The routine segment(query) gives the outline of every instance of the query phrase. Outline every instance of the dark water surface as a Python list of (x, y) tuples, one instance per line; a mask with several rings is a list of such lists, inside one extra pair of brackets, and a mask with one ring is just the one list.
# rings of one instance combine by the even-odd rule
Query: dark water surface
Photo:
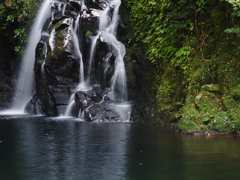
[(240, 179), (240, 137), (199, 137), (180, 135), (164, 129), (156, 127), (151, 127), (133, 123), (91, 123), (68, 119), (58, 119), (39, 117), (28, 117), (0, 116), (0, 180), (172, 180), (209, 180)]

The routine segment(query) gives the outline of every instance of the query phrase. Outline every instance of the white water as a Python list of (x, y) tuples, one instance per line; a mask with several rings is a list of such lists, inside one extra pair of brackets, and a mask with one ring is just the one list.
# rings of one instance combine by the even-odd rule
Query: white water
[(110, 18), (108, 15), (110, 8), (111, 7), (107, 6), (101, 15), (99, 19), (99, 31), (101, 32), (102, 31), (106, 31), (106, 28), (109, 26)]
[(45, 86), (46, 79), (45, 76), (44, 65), (45, 67), (45, 61), (44, 61), (41, 66), (41, 81), (43, 86)]
[[(84, 71), (83, 60), (82, 53), (80, 49), (80, 47), (79, 40), (77, 35), (79, 30), (80, 24), (79, 26), (80, 17), (81, 19), (80, 13), (77, 17), (76, 21), (75, 19), (75, 25), (72, 21), (71, 25), (72, 24), (70, 28), (71, 28), (72, 32), (73, 38), (74, 49), (78, 59), (79, 59), (80, 64), (79, 71), (79, 84), (74, 91), (74, 92), (71, 96), (66, 110), (64, 114), (64, 116), (71, 116), (72, 108), (74, 107), (75, 103), (74, 97), (76, 92), (80, 90), (84, 90), (88, 87), (85, 85), (84, 76)], [(84, 0), (82, 2), (82, 9), (86, 9), (86, 4), (85, 6)]]
[(85, 4), (85, 0), (82, 0), (81, 12), (82, 11), (84, 10), (88, 8), (87, 7)]
[(64, 115), (65, 116), (71, 116), (72, 114), (72, 109), (74, 106), (75, 105), (74, 94), (72, 95), (71, 96), (69, 103), (69, 104)]
[(97, 40), (99, 37), (99, 35), (96, 35), (96, 36), (92, 38), (91, 46), (90, 51), (89, 64), (88, 68), (88, 72), (87, 76), (88, 78), (88, 82), (92, 81), (90, 80), (91, 78), (92, 64), (95, 52), (96, 44), (97, 44)]
[(112, 20), (109, 25), (103, 33), (101, 34), (104, 41), (108, 43), (114, 48), (117, 53), (117, 56), (115, 60), (115, 69), (114, 74), (111, 80), (111, 84), (110, 91), (108, 97), (112, 99), (114, 104), (113, 105), (123, 121), (129, 121), (131, 114), (131, 106), (127, 101), (127, 94), (126, 75), (125, 68), (124, 59), (123, 59), (126, 53), (126, 51), (125, 47), (121, 42), (116, 39), (116, 31), (118, 23), (119, 17), (119, 8), (121, 4), (121, 0), (114, 0), (110, 1), (110, 6), (114, 8), (113, 17), (112, 15)]
[(121, 1), (119, 0), (113, 0), (110, 5), (115, 7), (114, 10), (111, 24), (109, 26), (109, 33), (114, 34), (112, 35), (116, 36), (116, 31), (118, 23), (119, 17), (119, 8), (121, 4)]
[[(118, 14), (120, 4), (121, 6), (121, 1), (119, 0), (111, 0), (100, 16), (99, 19), (99, 27), (98, 34), (94, 37), (92, 39), (90, 54), (89, 63), (88, 75), (88, 79), (90, 79), (90, 75), (93, 61), (94, 50), (95, 51), (97, 43), (96, 43), (98, 38), (102, 39), (100, 40), (104, 42), (105, 42), (111, 46), (115, 52), (116, 59), (115, 60), (115, 71), (111, 81), (112, 82), (111, 84), (109, 96), (112, 100), (114, 102), (124, 102), (128, 99), (127, 98), (126, 75), (124, 61), (123, 59), (126, 53), (125, 47), (121, 42), (116, 39), (116, 29), (118, 22), (119, 15)], [(110, 7), (114, 8), (112, 19), (110, 19), (109, 15)], [(116, 89), (118, 89), (117, 93)]]
[(78, 119), (84, 119), (85, 114), (84, 110), (83, 113), (80, 108), (78, 115)]
[(48, 42), (52, 52), (54, 51), (55, 44), (55, 40), (56, 32), (54, 27), (49, 36), (49, 38)]
[[(95, 71), (93, 66), (94, 56), (97, 44), (97, 39), (98, 41), (99, 37), (102, 42), (106, 42), (113, 51), (110, 56), (106, 58), (106, 63), (104, 69), (104, 79), (106, 74), (107, 68), (110, 66), (108, 62), (109, 58), (114, 54), (115, 58), (114, 73), (111, 82), (110, 92), (106, 96), (105, 94), (103, 100), (99, 103), (103, 103), (105, 97), (108, 96), (113, 103), (111, 104), (116, 111), (120, 116), (123, 121), (127, 121), (130, 119), (131, 107), (127, 101), (126, 75), (124, 61), (123, 59), (126, 53), (125, 46), (121, 42), (117, 40), (116, 35), (116, 30), (118, 23), (119, 17), (118, 12), (119, 14), (119, 7), (121, 4), (121, 0), (110, 0), (109, 2), (101, 14), (99, 18), (99, 26), (98, 30), (97, 35), (92, 37), (92, 40), (90, 50), (88, 67), (87, 78), (87, 83), (82, 79), (83, 75), (80, 75), (80, 82), (77, 88), (76, 88), (69, 101), (69, 104), (65, 113), (65, 116), (70, 116), (74, 103), (74, 96), (76, 91), (89, 89), (95, 83), (91, 81), (91, 73)], [(79, 42), (77, 38), (77, 27), (73, 30), (74, 42), (74, 46), (76, 50), (79, 57), (82, 57), (79, 46)], [(80, 108), (78, 117), (82, 119), (84, 111), (82, 112)], [(82, 68), (81, 70), (82, 64), (82, 59), (81, 58), (80, 67), (80, 74), (84, 73)], [(111, 9), (115, 9), (113, 10), (112, 19), (109, 15)], [(86, 84), (89, 84), (87, 89)]]
[[(79, 83), (71, 97), (67, 108), (64, 115), (65, 117), (70, 116), (75, 103), (74, 97), (76, 92), (81, 90), (84, 91), (91, 89), (94, 82), (91, 82), (91, 73), (94, 69), (92, 64), (94, 60), (94, 55), (96, 48), (98, 39), (107, 44), (112, 51), (109, 56), (105, 59), (103, 79), (106, 79), (106, 70), (110, 67), (109, 58), (113, 56), (115, 57), (114, 71), (112, 79), (109, 93), (103, 96), (103, 100), (99, 103), (103, 103), (106, 96), (110, 98), (113, 106), (123, 121), (129, 121), (131, 110), (131, 106), (128, 104), (127, 99), (126, 75), (124, 61), (123, 59), (126, 52), (125, 47), (116, 37), (116, 30), (118, 23), (119, 17), (118, 13), (121, 2), (120, 0), (109, 0), (99, 17), (99, 27), (97, 33), (97, 35), (92, 37), (92, 43), (91, 43), (87, 76), (85, 83), (83, 59), (80, 42), (79, 44), (78, 34), (80, 26), (79, 23), (81, 17), (79, 14), (71, 25), (70, 29), (72, 33), (75, 54), (79, 60), (80, 67), (79, 68)], [(45, 22), (51, 15), (51, 2), (57, 2), (60, 11), (62, 8), (62, 13), (64, 13), (65, 5), (61, 6), (62, 4), (57, 1), (51, 0), (44, 0), (39, 10), (34, 24), (33, 25), (22, 61), (19, 76), (15, 98), (11, 109), (1, 114), (23, 114), (26, 105), (31, 98), (34, 90), (33, 82), (34, 78), (35, 49), (41, 37), (42, 33), (48, 34), (42, 31), (42, 28)], [(53, 29), (49, 36), (49, 45), (52, 50), (55, 46), (55, 29)], [(85, 112), (80, 110), (78, 118), (83, 118)], [(82, 11), (87, 8), (83, 0), (81, 12)], [(44, 78), (44, 62), (42, 65), (42, 78)]]
[[(72, 27), (71, 28), (73, 32), (73, 40), (75, 52), (80, 62), (80, 66), (79, 70), (80, 68), (79, 72), (80, 71), (79, 75), (80, 83), (81, 85), (84, 81), (84, 72), (83, 61), (82, 54), (80, 48), (80, 46), (77, 34), (79, 29), (79, 21), (81, 17), (79, 16), (81, 15), (78, 15), (76, 20), (75, 23), (75, 27), (70, 26)], [(74, 24), (73, 22), (72, 24)]]
[(35, 54), (35, 49), (40, 39), (43, 26), (47, 18), (51, 17), (51, 11), (50, 9), (52, 0), (44, 0), (44, 1), (41, 6), (36, 17), (36, 19), (32, 27), (31, 34), (30, 32), (29, 40), (25, 49), (25, 52), (22, 59), (22, 63), (20, 69), (19, 77), (18, 82), (16, 87), (15, 98), (12, 107), (9, 111), (17, 114), (21, 113), (20, 114), (24, 113), (24, 109), (27, 103), (31, 98), (33, 93), (33, 88), (34, 73), (33, 68), (34, 70)]
[(109, 10), (109, 6), (107, 6), (99, 18), (99, 27), (98, 32), (96, 36), (92, 37), (92, 40), (91, 44), (89, 60), (88, 73), (88, 82), (92, 81), (91, 80), (92, 65), (94, 56), (97, 43), (97, 41), (99, 38), (101, 34), (101, 32), (103, 32), (107, 30), (106, 28), (108, 27), (110, 21), (110, 17), (108, 16)]
[[(109, 43), (115, 50), (117, 54), (117, 56), (115, 60), (115, 69), (114, 74), (111, 80), (110, 94), (109, 95), (113, 102), (118, 102), (116, 101), (124, 102), (127, 100), (127, 96), (126, 77), (125, 66), (124, 61), (123, 59), (126, 53), (125, 47), (121, 42), (117, 40), (115, 36), (109, 33), (103, 32), (102, 33), (102, 41)], [(118, 89), (118, 92), (116, 92), (116, 89)]]

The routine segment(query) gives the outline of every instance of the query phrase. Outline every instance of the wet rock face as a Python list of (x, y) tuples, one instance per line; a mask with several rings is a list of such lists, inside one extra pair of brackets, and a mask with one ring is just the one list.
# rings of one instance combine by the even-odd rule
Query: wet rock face
[[(0, 108), (6, 108), (10, 106), (11, 99), (12, 93), (13, 95), (13, 90), (11, 86), (10, 87), (10, 83), (6, 82), (6, 80), (4, 79), (2, 80), (0, 80)], [(7, 75), (4, 74), (4, 75), (0, 77), (3, 77)], [(1, 76), (4, 73), (0, 73)]]
[(55, 99), (53, 95), (49, 92), (45, 92), (40, 94), (35, 94), (29, 103), (27, 104), (25, 109), (26, 111), (27, 112), (31, 114), (41, 114), (39, 115), (45, 114), (49, 116), (57, 116), (58, 114)]
[[(117, 121), (121, 120), (119, 116), (115, 111), (109, 100), (95, 91), (93, 90), (90, 90), (86, 91), (80, 91), (76, 92), (75, 97), (76, 109), (78, 110), (80, 109), (81, 114), (79, 114), (80, 117), (89, 121), (96, 122), (108, 122)], [(79, 111), (75, 112), (76, 113)]]
[(103, 9), (109, 1), (110, 0), (86, 0), (85, 2), (87, 6), (87, 7), (91, 7), (93, 9)]
[(13, 93), (13, 79), (14, 81), (12, 73), (13, 71), (13, 67), (12, 63), (16, 58), (14, 52), (11, 52), (11, 46), (7, 43), (9, 43), (7, 39), (8, 37), (3, 36), (5, 35), (0, 35), (1, 42), (0, 45), (0, 108), (3, 109), (9, 108), (11, 104)]
[[(98, 45), (94, 52), (94, 61), (91, 68), (89, 80), (95, 83), (100, 83), (99, 88), (82, 91), (75, 90), (81, 78), (80, 69), (81, 64), (78, 50), (82, 52), (83, 66), (86, 75), (88, 74), (89, 62), (91, 47), (94, 35), (98, 33), (99, 17), (108, 3), (108, 0), (85, 0), (85, 4), (80, 0), (69, 0), (67, 1), (54, 1), (51, 6), (52, 15), (52, 19), (48, 19), (44, 25), (41, 39), (36, 47), (35, 64), (34, 68), (35, 74), (36, 89), (32, 99), (30, 100), (25, 109), (26, 113), (41, 114), (49, 116), (57, 116), (65, 113), (69, 102), (70, 96), (75, 93), (74, 98), (75, 102), (71, 113), (73, 116), (83, 118), (89, 121), (95, 121), (99, 122), (106, 121), (117, 121), (121, 119), (119, 115), (111, 104), (110, 100), (102, 93), (108, 91), (110, 84), (112, 75), (113, 77), (115, 60), (118, 55), (116, 52), (110, 53), (111, 47), (100, 38), (96, 41)], [(124, 26), (120, 23), (119, 28), (121, 32), (124, 32)], [(77, 50), (76, 46), (76, 42), (79, 46)]]

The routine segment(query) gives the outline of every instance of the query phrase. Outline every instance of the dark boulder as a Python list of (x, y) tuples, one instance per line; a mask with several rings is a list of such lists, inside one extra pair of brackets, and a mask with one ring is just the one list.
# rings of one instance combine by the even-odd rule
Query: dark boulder
[(87, 121), (96, 122), (110, 122), (121, 121), (121, 119), (114, 109), (113, 108), (112, 104), (108, 103), (104, 102), (106, 103), (96, 104), (92, 104), (94, 105), (90, 106), (84, 110), (84, 117)]
[(107, 122), (112, 121), (116, 121), (120, 120), (120, 118), (113, 106), (108, 100), (108, 98), (104, 97), (103, 98), (100, 94), (93, 90), (90, 90), (86, 91), (77, 91), (75, 94), (75, 100), (77, 112), (83, 112), (81, 113), (85, 116), (83, 118), (87, 120), (88, 121), (99, 122), (103, 122), (103, 121)]
[(26, 105), (25, 110), (26, 113), (34, 114), (38, 114), (50, 116), (57, 116), (58, 114), (56, 106), (56, 104), (54, 96), (49, 92), (44, 92), (46, 93), (34, 95), (30, 102)]

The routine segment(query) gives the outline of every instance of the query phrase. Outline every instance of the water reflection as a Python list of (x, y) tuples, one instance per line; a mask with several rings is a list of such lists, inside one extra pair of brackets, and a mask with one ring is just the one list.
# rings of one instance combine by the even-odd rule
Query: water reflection
[(200, 137), (186, 136), (181, 136), (182, 141), (184, 150), (184, 167), (185, 167), (184, 171), (187, 176), (187, 179), (202, 179), (202, 178), (211, 180), (212, 179), (234, 179), (239, 178), (240, 172), (240, 166), (238, 163), (240, 159), (240, 138), (231, 136), (206, 137), (198, 136)]
[(227, 136), (225, 137), (219, 137), (187, 136), (173, 133), (173, 132), (160, 128), (154, 127), (147, 127), (136, 124), (132, 124), (128, 144), (128, 154), (133, 155), (128, 157), (127, 166), (129, 169), (127, 179), (132, 180), (143, 180), (147, 179), (152, 180), (159, 180), (157, 179), (170, 180), (180, 179), (187, 180), (203, 180), (235, 179), (239, 177), (240, 173), (240, 167), (239, 163), (240, 157), (240, 137)]
[(132, 124), (128, 144), (128, 151), (132, 156), (128, 158), (128, 162), (127, 166), (129, 167), (128, 175), (128, 179), (135, 180), (147, 180), (145, 179), (153, 180), (164, 179), (162, 180), (175, 179), (184, 179), (183, 163), (182, 150), (182, 144), (181, 139), (171, 132), (160, 128), (153, 127), (134, 124)]
[(105, 180), (124, 179), (126, 171), (125, 167), (126, 163), (126, 145), (130, 124), (118, 123), (89, 123), (76, 121), (52, 120), (46, 120), (42, 118), (35, 118), (30, 120), (21, 119), (15, 120), (4, 120), (0, 121), (0, 138), (2, 142), (0, 145), (0, 178), (5, 180), (8, 179), (25, 179), (23, 180), (46, 179), (56, 180), (63, 179), (84, 179), (88, 180), (93, 179), (103, 179)]
[(240, 176), (240, 167), (239, 163), (240, 157), (240, 137), (198, 137), (182, 135), (160, 128), (131, 123), (91, 123), (83, 122), (75, 119), (56, 119), (40, 117), (7, 117), (0, 117), (0, 179), (7, 180), (97, 180), (173, 180), (177, 179), (190, 180), (203, 180), (235, 179)]

